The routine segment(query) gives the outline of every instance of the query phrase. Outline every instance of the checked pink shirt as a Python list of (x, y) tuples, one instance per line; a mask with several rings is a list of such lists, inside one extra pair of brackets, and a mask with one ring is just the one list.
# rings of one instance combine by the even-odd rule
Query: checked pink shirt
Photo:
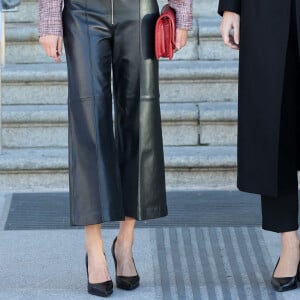
[[(63, 36), (62, 23), (62, 4), (63, 0), (39, 0), (39, 36), (48, 35), (56, 35)], [(175, 9), (176, 13), (176, 22), (177, 28), (191, 30), (192, 28), (192, 4), (193, 0), (169, 0), (170, 6)]]

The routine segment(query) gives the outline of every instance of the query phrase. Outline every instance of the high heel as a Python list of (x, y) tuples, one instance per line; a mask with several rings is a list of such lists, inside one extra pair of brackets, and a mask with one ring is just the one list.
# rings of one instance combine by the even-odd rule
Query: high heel
[[(117, 240), (117, 236), (114, 240), (111, 250), (114, 261), (115, 266), (116, 280), (116, 284), (118, 288), (126, 290), (133, 290), (137, 288), (139, 286), (140, 278), (138, 274), (134, 276), (118, 276), (117, 273), (117, 260), (115, 254), (115, 245)], [(132, 257), (134, 265), (135, 266), (134, 260)]]
[(283, 292), (295, 289), (298, 287), (298, 281), (300, 281), (300, 262), (298, 265), (297, 272), (295, 276), (293, 277), (286, 277), (278, 278), (274, 277), (274, 274), (277, 267), (279, 263), (280, 259), (281, 258), (279, 258), (275, 267), (272, 277), (271, 283), (274, 289), (279, 292)]
[(87, 273), (88, 289), (88, 293), (93, 295), (102, 297), (106, 297), (110, 296), (113, 292), (113, 284), (112, 280), (107, 281), (99, 283), (91, 283), (89, 282), (88, 263), (88, 257), (86, 253), (86, 269)]

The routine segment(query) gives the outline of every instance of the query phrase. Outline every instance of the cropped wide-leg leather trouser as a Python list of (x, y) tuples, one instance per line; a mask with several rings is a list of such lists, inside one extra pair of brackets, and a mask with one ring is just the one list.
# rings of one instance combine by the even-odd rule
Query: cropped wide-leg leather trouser
[[(127, 216), (140, 220), (162, 217), (167, 214), (161, 122), (159, 101), (158, 64), (154, 57), (154, 28), (158, 13), (157, 0), (65, 0), (63, 14), (64, 38), (68, 66), (69, 96), (68, 102), (69, 114), (69, 152), (71, 224), (76, 225), (98, 224), (107, 221), (123, 220)], [(113, 130), (112, 107), (111, 73), (113, 77), (115, 118), (115, 135)]]

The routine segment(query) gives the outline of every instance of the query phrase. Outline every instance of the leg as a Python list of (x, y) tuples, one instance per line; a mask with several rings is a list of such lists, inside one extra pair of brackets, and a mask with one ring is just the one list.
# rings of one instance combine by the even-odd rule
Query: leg
[(132, 249), (134, 234), (135, 219), (126, 217), (125, 221), (121, 222), (120, 227), (120, 231), (118, 237), (114, 241), (112, 248), (112, 252), (115, 264), (116, 270), (116, 284), (118, 288), (126, 290), (131, 290), (135, 289), (139, 286), (140, 278), (136, 270), (133, 258)]
[[(263, 229), (276, 232), (281, 233), (281, 249), (280, 260), (274, 274), (275, 278), (292, 277), (296, 274), (300, 256), (298, 231), (298, 194), (297, 171), (295, 168), (288, 170), (291, 166), (295, 166), (295, 162), (287, 161), (293, 156), (286, 155), (283, 157), (279, 158), (281, 167), (282, 166), (279, 179), (281, 184), (279, 194), (277, 198), (262, 196)], [(282, 169), (287, 169), (284, 173)]]
[(298, 235), (298, 201), (297, 186), (296, 191), (292, 197), (284, 197), (272, 198), (263, 196), (262, 199), (263, 223), (263, 228), (267, 230), (279, 232), (281, 233), (281, 249), (280, 260), (274, 274), (275, 278), (290, 277), (295, 276), (300, 258), (300, 248), (299, 250), (300, 243)]
[(287, 51), (286, 66), (281, 114), (280, 136), (278, 164), (278, 197), (274, 198), (272, 197), (262, 196), (262, 205), (263, 229), (281, 233), (281, 251), (280, 260), (273, 277), (279, 278), (295, 276), (300, 258), (299, 239), (297, 231), (298, 229), (298, 191), (297, 168), (297, 104), (299, 92), (298, 90), (299, 74), (298, 49), (296, 28), (294, 13), (291, 22), (290, 36)]
[(107, 266), (106, 259), (104, 253), (104, 249), (103, 242), (101, 234), (101, 225), (99, 224), (93, 225), (85, 226), (86, 240), (86, 252), (88, 256), (88, 262), (89, 262), (88, 266), (89, 282), (92, 283), (96, 283), (103, 282), (107, 281), (111, 279), (109, 273)]
[(134, 229), (136, 221), (132, 218), (126, 216), (125, 221), (120, 222), (120, 229), (115, 246), (115, 253), (117, 261), (117, 276), (136, 276), (137, 274), (136, 269), (133, 262), (133, 256), (132, 249), (134, 238)]
[(288, 277), (294, 277), (297, 272), (297, 268), (299, 263), (300, 257), (300, 252), (299, 248), (300, 244), (298, 233), (298, 231), (287, 232), (281, 233), (281, 251), (280, 260), (273, 276), (277, 278)]
[[(137, 47), (139, 37), (138, 36), (139, 31), (137, 31), (138, 21), (136, 21), (136, 26), (124, 24), (116, 25), (114, 40), (113, 63), (113, 78), (114, 90), (115, 112), (115, 133), (120, 169), (123, 197), (123, 205), (126, 216), (136, 217), (136, 212), (138, 194), (139, 162), (139, 113), (140, 91), (140, 76), (139, 63), (138, 59), (139, 55)], [(130, 35), (131, 41), (129, 44), (127, 38)], [(117, 19), (117, 13), (115, 13), (115, 19)], [(137, 41), (135, 44), (133, 41)]]
[[(71, 222), (75, 225), (85, 225), (86, 239), (86, 249), (88, 260), (89, 290), (91, 294), (90, 284), (104, 283), (110, 279), (103, 250), (103, 243), (101, 235), (101, 221), (124, 220), (119, 172), (113, 131), (112, 116), (111, 71), (112, 54), (111, 41), (111, 30), (110, 26), (111, 18), (107, 13), (110, 6), (110, 0), (102, 1), (101, 6), (97, 0), (85, 2), (89, 7), (84, 6), (84, 1), (66, 1), (63, 15), (65, 47), (68, 65), (69, 93), (69, 140), (71, 215)], [(92, 288), (94, 294), (102, 291), (99, 286)], [(103, 292), (108, 292), (105, 287)]]
[[(113, 61), (116, 138), (119, 158), (125, 216), (141, 220), (161, 217), (167, 214), (162, 140), (158, 80), (158, 62), (154, 59), (153, 34), (158, 14), (158, 8), (156, 0), (133, 0), (129, 2), (125, 0), (118, 0), (115, 9), (115, 28), (113, 40)], [(127, 41), (130, 36), (130, 42)]]
[(291, 156), (287, 155), (289, 153), (284, 153), (280, 152), (281, 156), (279, 159), (279, 164), (281, 165), (279, 177), (279, 192), (278, 197), (274, 197), (264, 196), (261, 197), (262, 211), (262, 228), (266, 230), (275, 232), (279, 233), (286, 232), (294, 232), (298, 230), (298, 191), (297, 172), (294, 160), (290, 161)]
[[(106, 221), (118, 221), (124, 219), (124, 212), (122, 202), (122, 196), (120, 176), (113, 130), (112, 113), (111, 70), (112, 58), (111, 29), (106, 18), (110, 21), (105, 4), (110, 5), (110, 0), (103, 1), (103, 5), (99, 5), (98, 1), (81, 1), (88, 3), (89, 7), (85, 12), (80, 1), (66, 1), (64, 12), (64, 37), (68, 68), (69, 90), (69, 147), (71, 222), (75, 225), (82, 225), (99, 224)], [(97, 21), (97, 26), (93, 23)]]
[[(140, 76), (139, 63), (135, 62), (136, 58), (128, 55), (135, 53), (134, 49), (130, 49), (133, 43), (129, 43), (125, 40), (121, 40), (122, 32), (115, 37), (114, 64), (113, 63), (114, 78), (116, 129), (116, 135), (120, 164), (124, 205), (125, 213), (131, 215), (130, 206), (134, 211), (137, 204), (138, 179), (139, 133), (139, 124)], [(134, 236), (134, 229), (136, 221), (133, 217), (135, 214), (130, 217), (126, 216), (124, 221), (120, 221), (120, 229), (115, 246), (115, 254), (117, 261), (117, 276), (135, 276), (137, 273), (133, 261), (132, 249)], [(130, 27), (132, 40), (138, 40), (138, 30), (133, 26)]]
[[(300, 258), (299, 239), (297, 231), (298, 229), (298, 186), (296, 162), (296, 136), (291, 128), (296, 129), (295, 119), (292, 115), (293, 110), (285, 109), (285, 103), (283, 103), (282, 118), (279, 157), (279, 187), (278, 198), (262, 196), (262, 205), (263, 229), (276, 232), (281, 233), (281, 253), (279, 263), (275, 271), (274, 276), (278, 278), (295, 276)], [(291, 113), (290, 115), (283, 113), (285, 112)], [(289, 98), (285, 98), (284, 101), (288, 99)]]
[(153, 43), (154, 39), (153, 35), (155, 23), (158, 15), (158, 6), (156, 0), (135, 0), (131, 2), (120, 0), (115, 10), (115, 23), (113, 55), (114, 90), (116, 125), (116, 135), (120, 166), (123, 196), (123, 204), (126, 218), (120, 225), (120, 231), (115, 244), (115, 251), (117, 263), (117, 275), (128, 277), (138, 277), (132, 257), (132, 248), (134, 232), (135, 219), (146, 219), (165, 216), (167, 212), (165, 197), (164, 170), (158, 83), (158, 64), (154, 57)]

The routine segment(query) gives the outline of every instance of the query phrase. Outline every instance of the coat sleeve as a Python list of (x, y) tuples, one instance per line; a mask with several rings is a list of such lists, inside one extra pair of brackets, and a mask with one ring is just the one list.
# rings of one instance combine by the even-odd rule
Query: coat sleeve
[(39, 36), (50, 35), (62, 36), (63, 34), (62, 21), (62, 0), (39, 0)]
[(193, 15), (192, 11), (193, 5), (193, 0), (169, 0), (169, 3), (172, 8), (176, 11), (176, 26), (179, 30), (180, 29), (192, 30), (193, 24)]
[(222, 16), (225, 11), (229, 11), (234, 12), (238, 14), (240, 14), (241, 10), (241, 0), (219, 0), (219, 2), (218, 13)]

